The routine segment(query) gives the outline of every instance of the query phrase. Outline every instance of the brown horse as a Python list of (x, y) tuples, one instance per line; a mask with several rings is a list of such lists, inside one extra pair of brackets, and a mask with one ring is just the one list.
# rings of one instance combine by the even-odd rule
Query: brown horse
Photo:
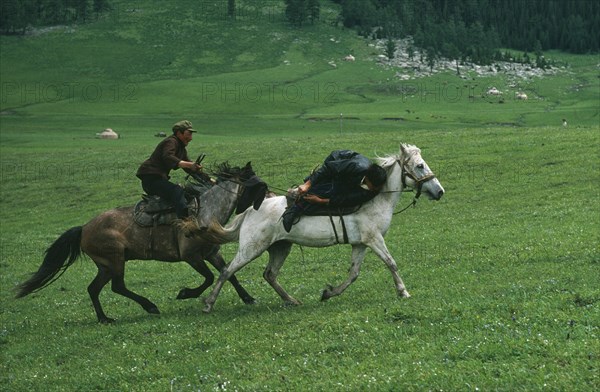
[[(99, 300), (99, 295), (104, 286), (112, 279), (112, 291), (135, 301), (148, 313), (159, 314), (157, 306), (146, 298), (128, 290), (124, 283), (125, 261), (134, 259), (172, 262), (185, 261), (205, 278), (204, 282), (195, 289), (184, 288), (178, 293), (177, 299), (198, 298), (213, 282), (215, 277), (203, 260), (207, 260), (220, 271), (227, 267), (216, 245), (210, 243), (201, 236), (187, 237), (176, 225), (160, 225), (153, 227), (142, 227), (135, 223), (133, 217), (133, 207), (122, 207), (103, 212), (84, 225), (71, 228), (64, 233), (48, 248), (43, 262), (38, 271), (28, 280), (17, 287), (17, 298), (23, 297), (48, 285), (58, 278), (84, 252), (94, 261), (98, 269), (97, 275), (88, 287), (89, 292), (99, 323), (109, 323), (115, 321), (105, 315)], [(258, 208), (265, 195), (266, 186), (253, 172), (249, 162), (244, 168), (231, 168), (226, 163), (219, 166), (216, 174), (218, 178), (217, 184), (199, 197), (199, 209), (196, 217), (201, 226), (207, 226), (214, 218), (222, 224), (227, 221), (237, 206), (237, 212), (242, 212), (254, 203), (254, 208)], [(254, 303), (254, 298), (247, 293), (233, 275), (230, 281), (243, 301), (248, 304)]]

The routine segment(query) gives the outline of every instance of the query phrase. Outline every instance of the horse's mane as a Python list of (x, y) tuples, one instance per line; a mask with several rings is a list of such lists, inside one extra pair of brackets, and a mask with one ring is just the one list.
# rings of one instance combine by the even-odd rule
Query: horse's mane
[(408, 154), (411, 155), (415, 153), (420, 153), (420, 149), (413, 145), (403, 143), (401, 148), (399, 152), (395, 154), (390, 154), (383, 157), (376, 157), (375, 162), (388, 171), (398, 160), (403, 160), (403, 151)]
[(216, 165), (212, 170), (212, 173), (216, 176), (218, 181), (222, 181), (237, 177), (241, 174), (243, 169), (239, 167), (231, 166), (228, 161), (226, 161)]

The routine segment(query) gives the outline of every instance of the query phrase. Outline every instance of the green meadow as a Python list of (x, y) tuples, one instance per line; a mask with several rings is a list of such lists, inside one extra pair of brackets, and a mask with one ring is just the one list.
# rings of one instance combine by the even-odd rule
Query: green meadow
[[(24, 37), (0, 36), (0, 384), (5, 391), (120, 391), (305, 390), (588, 391), (600, 389), (600, 251), (599, 56), (578, 56), (555, 52), (544, 54), (565, 67), (552, 76), (514, 80), (503, 75), (463, 78), (451, 72), (405, 82), (375, 60), (379, 52), (371, 42), (333, 24), (338, 11), (334, 3), (324, 2), (320, 23), (297, 30), (283, 23), (283, 5), (272, 1), (237, 1), (243, 11), (230, 21), (217, 2), (114, 1), (113, 11), (90, 23), (43, 30)], [(136, 203), (142, 191), (134, 172), (161, 139), (153, 136), (181, 119), (190, 119), (199, 131), (187, 149), (192, 157), (205, 152), (207, 166), (224, 161), (240, 166), (249, 161), (276, 193), (302, 180), (332, 149), (349, 148), (373, 157), (397, 152), (401, 142), (417, 145), (447, 191), (439, 202), (420, 200), (416, 206), (396, 216), (385, 239), (412, 298), (397, 299), (389, 271), (374, 254), (368, 253), (358, 280), (341, 296), (321, 303), (321, 290), (346, 278), (351, 253), (348, 245), (321, 249), (295, 247), (282, 270), (279, 282), (304, 305), (286, 308), (261, 275), (268, 259), (262, 256), (237, 274), (243, 286), (258, 300), (254, 306), (244, 305), (227, 283), (210, 315), (202, 314), (203, 300), (175, 300), (179, 288), (198, 285), (200, 276), (185, 263), (129, 261), (125, 277), (128, 287), (158, 304), (161, 315), (148, 315), (135, 303), (104, 288), (100, 298), (108, 315), (118, 320), (112, 325), (98, 325), (86, 289), (97, 271), (93, 262), (84, 256), (51, 286), (16, 301), (13, 289), (40, 266), (45, 249), (68, 228), (81, 225), (106, 209)], [(117, 140), (99, 140), (94, 135), (110, 127), (122, 136)], [(507, 92), (502, 101), (483, 94), (492, 86)], [(232, 260), (238, 245), (228, 243), (222, 250), (226, 260)], [(512, 98), (517, 88), (529, 94), (526, 102)], [(398, 210), (412, 200), (409, 193), (401, 198)], [(351, 52), (356, 62), (341, 60)], [(174, 180), (183, 181), (184, 175), (175, 171)]]

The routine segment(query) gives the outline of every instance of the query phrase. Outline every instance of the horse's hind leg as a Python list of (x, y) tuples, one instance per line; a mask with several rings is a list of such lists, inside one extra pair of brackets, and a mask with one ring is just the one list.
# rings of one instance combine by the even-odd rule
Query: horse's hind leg
[(285, 241), (281, 241), (275, 243), (268, 248), (269, 256), (269, 262), (263, 274), (263, 276), (266, 280), (280, 296), (287, 305), (299, 305), (302, 303), (289, 295), (278, 282), (277, 278), (280, 269), (291, 250), (292, 244)]
[(352, 263), (351, 267), (349, 271), (349, 278), (340, 285), (336, 287), (328, 286), (328, 288), (323, 291), (321, 300), (324, 301), (332, 297), (342, 294), (348, 286), (350, 286), (358, 277), (362, 263), (364, 259), (367, 247), (363, 245), (352, 245)]
[(125, 287), (124, 278), (124, 261), (110, 262), (106, 259), (94, 256), (94, 261), (98, 268), (98, 274), (88, 287), (88, 291), (98, 318), (99, 323), (110, 323), (116, 321), (106, 316), (99, 301), (99, 294), (105, 285), (112, 279), (112, 288), (113, 292), (120, 294), (137, 302), (148, 312), (158, 314), (158, 307), (147, 299), (132, 292)]
[(99, 323), (111, 323), (115, 321), (114, 319), (107, 317), (102, 308), (101, 304), (99, 300), (99, 294), (103, 288), (111, 279), (111, 275), (107, 268), (101, 264), (97, 264), (98, 272), (95, 278), (88, 287), (88, 291), (98, 319)]

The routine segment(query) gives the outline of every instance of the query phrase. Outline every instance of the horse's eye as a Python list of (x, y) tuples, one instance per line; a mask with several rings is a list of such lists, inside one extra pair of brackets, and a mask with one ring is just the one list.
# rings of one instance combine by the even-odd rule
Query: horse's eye
[(424, 167), (424, 165), (422, 164), (418, 164), (417, 167), (419, 169), (423, 169)]

